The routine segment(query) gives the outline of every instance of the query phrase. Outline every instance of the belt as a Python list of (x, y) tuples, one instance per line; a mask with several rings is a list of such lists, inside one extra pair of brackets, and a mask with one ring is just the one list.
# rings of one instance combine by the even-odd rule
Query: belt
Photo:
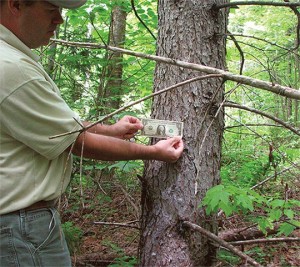
[(25, 208), (8, 213), (9, 214), (19, 214), (19, 213), (21, 210), (26, 212), (31, 211), (47, 208), (54, 208), (56, 206), (57, 200), (55, 199), (56, 200), (44, 201), (45, 200), (39, 201)]
[(55, 207), (57, 201), (55, 200), (46, 201), (42, 200), (43, 201), (39, 201), (23, 209), (23, 210), (27, 211), (31, 211), (45, 208), (51, 208)]

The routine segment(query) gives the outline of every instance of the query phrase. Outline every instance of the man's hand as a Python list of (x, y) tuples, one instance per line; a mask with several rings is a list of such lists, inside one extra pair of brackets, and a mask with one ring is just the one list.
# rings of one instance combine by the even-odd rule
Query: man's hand
[(132, 116), (125, 116), (116, 123), (111, 126), (111, 136), (116, 137), (122, 139), (129, 139), (133, 137), (137, 131), (142, 129), (144, 127), (143, 126), (140, 120)]
[(177, 161), (182, 154), (184, 147), (184, 145), (181, 137), (174, 137), (166, 140), (162, 140), (155, 144), (154, 147), (155, 147), (157, 151), (157, 155), (156, 156), (158, 160), (161, 160), (166, 162), (173, 163)]

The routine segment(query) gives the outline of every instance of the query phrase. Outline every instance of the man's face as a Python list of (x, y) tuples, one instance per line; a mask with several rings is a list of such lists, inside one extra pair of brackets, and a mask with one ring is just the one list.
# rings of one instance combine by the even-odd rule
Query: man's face
[(41, 0), (36, 2), (30, 6), (26, 6), (22, 2), (22, 12), (20, 18), (20, 25), (19, 23), (20, 30), (20, 34), (19, 38), (30, 48), (36, 48), (43, 45), (47, 45), (51, 37), (53, 36), (56, 29), (59, 24), (63, 23), (63, 20), (61, 16), (61, 12), (60, 8), (49, 3), (45, 1)]

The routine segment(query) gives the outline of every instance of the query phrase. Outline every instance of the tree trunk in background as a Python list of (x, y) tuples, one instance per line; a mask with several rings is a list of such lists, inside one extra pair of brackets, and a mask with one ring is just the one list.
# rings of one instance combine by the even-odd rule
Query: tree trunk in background
[[(108, 59), (108, 63), (105, 74), (105, 77), (101, 77), (106, 81), (104, 83), (100, 82), (101, 85), (99, 89), (98, 100), (105, 100), (104, 107), (110, 109), (104, 113), (106, 113), (116, 109), (120, 107), (120, 101), (123, 94), (122, 85), (123, 63), (123, 54), (116, 52), (108, 52), (107, 59)], [(108, 45), (122, 48), (124, 47), (126, 26), (126, 21), (127, 13), (123, 5), (114, 5), (111, 16), (111, 20), (109, 37), (109, 41)]]
[[(152, 118), (184, 121), (184, 136), (185, 148), (183, 156), (176, 164), (168, 164), (156, 161), (150, 161), (146, 163), (144, 175), (142, 182), (142, 226), (140, 245), (140, 266), (149, 267), (178, 266), (210, 266), (215, 256), (215, 250), (204, 236), (181, 227), (181, 220), (188, 220), (201, 226), (215, 233), (217, 232), (217, 224), (213, 217), (206, 217), (203, 209), (199, 208), (199, 204), (208, 189), (220, 182), (220, 165), (221, 143), (224, 125), (223, 110), (214, 118), (219, 105), (223, 98), (224, 87), (221, 79), (210, 79), (192, 83), (154, 98)], [(228, 1), (212, 0), (197, 1), (193, 0), (165, 0), (159, 2), (158, 10), (159, 16), (159, 33), (157, 43), (157, 55), (201, 64), (221, 69), (225, 69), (225, 37), (227, 17), (225, 10), (216, 12), (211, 9), (213, 4)], [(156, 91), (190, 78), (202, 75), (201, 73), (174, 66), (158, 63), (156, 67), (154, 91)]]

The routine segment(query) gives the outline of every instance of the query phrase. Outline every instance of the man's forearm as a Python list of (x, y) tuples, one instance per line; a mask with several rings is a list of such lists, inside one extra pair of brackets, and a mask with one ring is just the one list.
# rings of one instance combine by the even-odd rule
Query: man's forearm
[(80, 156), (81, 155), (86, 158), (94, 159), (99, 160), (123, 160), (146, 159), (156, 159), (156, 148), (153, 146), (147, 146), (140, 144), (133, 143), (116, 138), (113, 137), (96, 134), (89, 132), (85, 132), (80, 135), (77, 139), (72, 152), (76, 155)]
[[(111, 127), (111, 125), (107, 125), (98, 123), (97, 124), (87, 130), (87, 132), (109, 136), (111, 136), (113, 135)], [(83, 122), (82, 122), (85, 127), (91, 124), (90, 122), (85, 121)]]

